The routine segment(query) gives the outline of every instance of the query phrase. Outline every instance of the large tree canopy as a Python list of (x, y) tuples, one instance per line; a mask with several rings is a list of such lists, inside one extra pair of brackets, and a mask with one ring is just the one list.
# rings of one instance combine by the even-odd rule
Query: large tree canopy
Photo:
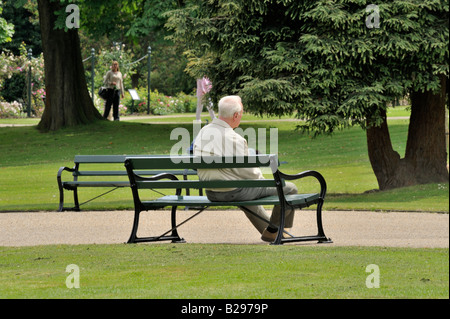
[(1, 0), (0, 1), (0, 44), (4, 43), (9, 42), (11, 41), (11, 37), (14, 33), (14, 26), (10, 23), (9, 23), (1, 16), (3, 11), (3, 4)]
[[(175, 0), (166, 1), (150, 0), (76, 0), (37, 0), (38, 7), (35, 0), (18, 0), (10, 3), (8, 7), (14, 10), (10, 13), (15, 17), (24, 11), (23, 6), (35, 8), (36, 16), (39, 16), (39, 43), (42, 39), (45, 60), (46, 106), (39, 127), (40, 131), (57, 130), (63, 127), (93, 122), (101, 118), (89, 97), (80, 50), (80, 34), (85, 43), (91, 43), (88, 47), (84, 47), (84, 56), (90, 55), (92, 47), (103, 50), (114, 42), (126, 43), (129, 56), (141, 57), (148, 52), (148, 46), (152, 44), (152, 88), (156, 88), (167, 94), (176, 94), (181, 91), (188, 93), (195, 85), (195, 80), (186, 75), (183, 71), (186, 59), (179, 59), (181, 50), (165, 39), (167, 32), (163, 27), (166, 18), (162, 17), (163, 12), (176, 8), (182, 2)], [(143, 78), (148, 69), (146, 63), (138, 63), (135, 74), (129, 74), (133, 87), (139, 86), (139, 79)], [(17, 21), (17, 25), (19, 32), (15, 35), (22, 35), (25, 31), (30, 41), (30, 29), (23, 17)], [(13, 25), (4, 25), (4, 20), (0, 17), (0, 41), (12, 32)], [(16, 47), (21, 43), (18, 37), (13, 43)], [(35, 55), (40, 50), (32, 50)], [(3, 8), (0, 0), (0, 10)]]
[[(158, 44), (167, 49), (157, 51), (167, 53), (164, 58), (173, 58), (177, 51), (170, 48), (171, 44), (163, 43), (166, 30), (163, 30), (163, 21), (162, 12), (175, 8), (183, 2), (175, 0), (168, 1), (144, 0), (133, 1), (129, 0), (37, 0), (43, 50), (45, 62), (46, 92), (46, 106), (41, 121), (38, 126), (41, 131), (57, 130), (65, 126), (72, 126), (95, 121), (101, 118), (90, 99), (86, 84), (80, 50), (80, 43), (78, 29), (80, 27), (93, 37), (106, 36), (115, 41), (128, 41), (141, 49), (139, 55), (147, 51), (147, 46), (142, 48), (141, 44), (152, 39), (158, 39)], [(181, 72), (177, 72), (176, 68), (170, 66), (161, 71), (165, 75), (169, 74), (178, 78), (171, 83), (184, 83), (179, 89), (185, 89), (190, 79), (180, 76)], [(21, 4), (27, 0), (18, 0)]]
[[(346, 126), (359, 125), (367, 130), (369, 156), (381, 189), (422, 183), (447, 181), (444, 117), (448, 69), (448, 1), (403, 1), (381, 1), (377, 7), (367, 6), (372, 2), (361, 0), (336, 0), (304, 1), (278, 0), (214, 0), (210, 1), (188, 0), (186, 8), (172, 11), (167, 26), (174, 31), (174, 39), (183, 42), (188, 49), (186, 53), (189, 59), (189, 72), (195, 76), (208, 75), (214, 84), (211, 96), (216, 100), (225, 94), (240, 94), (248, 109), (260, 114), (295, 114), (306, 121), (304, 128), (321, 133), (329, 133)], [(388, 103), (409, 94), (412, 98), (412, 111), (406, 155), (403, 160), (392, 148), (386, 122), (386, 108)], [(380, 24), (374, 25), (376, 17)]]
[[(163, 13), (177, 8), (183, 4), (181, 0), (113, 0), (78, 0), (82, 14), (82, 25), (84, 33), (92, 39), (106, 36), (109, 40), (121, 42), (137, 57), (147, 53), (149, 45), (152, 50), (151, 66), (152, 70), (152, 88), (169, 95), (174, 95), (182, 91), (189, 93), (195, 85), (195, 80), (184, 72), (186, 61), (182, 54), (183, 49), (165, 38), (170, 33), (163, 27), (167, 19)], [(131, 76), (136, 86), (138, 78), (146, 78), (147, 65), (141, 64)]]

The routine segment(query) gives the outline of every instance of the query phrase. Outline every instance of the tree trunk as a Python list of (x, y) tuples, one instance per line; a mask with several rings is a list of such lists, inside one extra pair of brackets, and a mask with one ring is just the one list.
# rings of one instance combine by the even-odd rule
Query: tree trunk
[(54, 29), (56, 18), (54, 12), (58, 10), (65, 12), (64, 8), (59, 1), (43, 0), (38, 0), (38, 7), (45, 67), (46, 98), (45, 105), (45, 109), (38, 127), (42, 131), (57, 130), (64, 127), (90, 123), (102, 118), (100, 114), (95, 107), (89, 95), (86, 82), (82, 60), (78, 33), (77, 29), (70, 29), (66, 31), (59, 29)]
[(405, 158), (401, 159), (399, 154), (393, 150), (385, 114), (385, 119), (381, 127), (370, 127), (366, 132), (369, 157), (379, 185), (379, 189), (383, 190), (420, 184), (430, 183), (449, 182), (449, 176), (446, 166), (445, 113), (446, 77), (441, 77), (441, 93), (435, 94), (429, 91), (421, 92), (412, 92), (411, 97), (411, 115), (409, 127)]
[(413, 92), (411, 95), (411, 114), (405, 158), (411, 163), (413, 171), (412, 172), (418, 184), (430, 183), (449, 182), (449, 176), (446, 166), (447, 160), (445, 129), (445, 113), (446, 91), (446, 76), (441, 76), (441, 88), (439, 94), (434, 94), (430, 91), (420, 92)]
[(377, 179), (380, 191), (399, 187), (414, 185), (415, 181), (412, 175), (407, 173), (410, 169), (409, 163), (405, 159), (401, 159), (399, 154), (393, 150), (385, 114), (384, 115), (384, 123), (379, 127), (371, 127), (366, 130), (367, 141), (369, 158), (375, 175)]

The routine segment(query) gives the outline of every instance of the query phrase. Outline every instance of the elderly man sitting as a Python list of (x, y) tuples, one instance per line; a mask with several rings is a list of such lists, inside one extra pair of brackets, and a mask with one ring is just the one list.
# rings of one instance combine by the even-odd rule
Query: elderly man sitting
[[(218, 116), (208, 125), (202, 128), (195, 140), (194, 147), (194, 155), (199, 156), (248, 156), (248, 148), (247, 141), (233, 130), (239, 126), (243, 112), (243, 105), (240, 96), (226, 96), (221, 99), (218, 105), (219, 109)], [(206, 189), (206, 195), (210, 201), (239, 201), (252, 200), (272, 195), (277, 195), (277, 191), (274, 186), (273, 188), (245, 188), (223, 189)], [(204, 181), (215, 180), (263, 179), (263, 174), (259, 168), (231, 168), (229, 169), (199, 169), (198, 172), (199, 179)], [(250, 213), (243, 210), (247, 217), (258, 231), (262, 234), (261, 239), (265, 241), (272, 242), (276, 237), (278, 229), (270, 226), (264, 221)], [(278, 226), (280, 222), (280, 206), (275, 205), (273, 209), (270, 218), (262, 206), (247, 206), (246, 208), (262, 218), (266, 220), (270, 220), (271, 224)], [(287, 208), (285, 218), (285, 228), (291, 228), (293, 224), (294, 214), (294, 209)], [(287, 195), (297, 193), (297, 188), (292, 182), (287, 182), (282, 191)]]

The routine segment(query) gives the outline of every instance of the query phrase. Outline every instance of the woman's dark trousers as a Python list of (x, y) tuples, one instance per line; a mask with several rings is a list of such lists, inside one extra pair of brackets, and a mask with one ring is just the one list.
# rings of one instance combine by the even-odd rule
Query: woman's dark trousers
[(119, 120), (119, 107), (120, 99), (119, 90), (112, 89), (108, 89), (108, 93), (107, 98), (105, 104), (104, 114), (103, 117), (107, 119), (111, 109), (111, 106), (113, 106), (113, 116), (114, 120)]

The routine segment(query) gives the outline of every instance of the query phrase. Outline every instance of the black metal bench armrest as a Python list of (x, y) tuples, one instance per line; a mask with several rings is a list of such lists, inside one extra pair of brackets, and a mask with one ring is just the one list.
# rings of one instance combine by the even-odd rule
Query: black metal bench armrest
[(178, 180), (179, 180), (174, 174), (168, 173), (162, 173), (149, 177), (145, 177), (137, 174), (133, 174), (136, 181), (154, 181), (163, 179)]
[[(127, 173), (129, 177), (130, 185), (132, 191), (133, 199), (135, 207), (139, 207), (143, 208), (143, 205), (141, 200), (140, 200), (137, 182), (142, 181), (154, 181), (163, 179), (178, 180), (179, 180), (175, 175), (168, 173), (163, 173), (150, 177), (146, 177), (140, 176), (134, 173), (129, 164), (126, 162)], [(181, 189), (177, 189), (176, 194), (177, 196), (181, 194)]]
[(60, 167), (57, 174), (57, 181), (60, 194), (60, 201), (58, 211), (63, 211), (64, 207), (63, 208), (64, 196), (64, 191), (62, 182), (61, 178), (63, 170), (64, 171), (72, 172), (72, 174), (75, 170), (75, 168), (61, 167)]
[(58, 176), (61, 176), (62, 172), (65, 171), (74, 172), (75, 170), (74, 168), (64, 167), (60, 167), (60, 169), (58, 171)]
[(75, 170), (74, 168), (64, 167), (60, 167), (58, 171), (57, 175), (58, 187), (59, 185), (61, 190), (62, 186), (62, 179), (61, 181), (62, 172), (64, 171), (73, 172), (71, 173), (75, 172)]
[(280, 175), (281, 178), (287, 180), (296, 180), (307, 177), (313, 177), (317, 179), (321, 187), (320, 196), (323, 201), (325, 198), (327, 187), (326, 182), (324, 178), (319, 172), (311, 170), (308, 171), (306, 171), (296, 174), (286, 174), (279, 171)]

